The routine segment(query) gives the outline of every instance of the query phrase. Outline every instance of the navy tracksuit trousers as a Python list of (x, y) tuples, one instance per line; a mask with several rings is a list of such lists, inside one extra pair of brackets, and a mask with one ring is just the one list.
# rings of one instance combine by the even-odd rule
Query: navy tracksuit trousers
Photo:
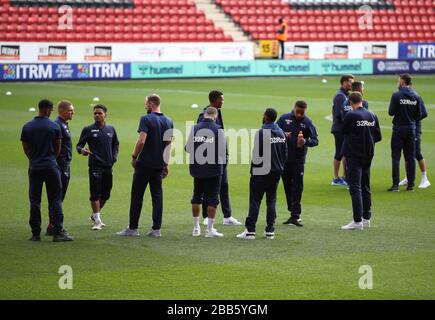
[(354, 222), (361, 222), (363, 218), (370, 221), (371, 215), (371, 202), (370, 179), (370, 174), (371, 160), (363, 160), (351, 158), (347, 158), (347, 182), (349, 186), (349, 192), (351, 196), (353, 211)]
[(276, 206), (277, 190), (280, 177), (280, 173), (269, 173), (268, 175), (260, 176), (251, 175), (250, 182), (249, 212), (245, 222), (246, 229), (250, 232), (255, 232), (256, 224), (258, 218), (261, 202), (265, 193), (266, 193), (267, 214), (266, 219), (267, 224), (266, 228), (266, 232), (274, 232), (275, 228), (274, 227), (276, 216)]
[(304, 166), (304, 162), (300, 161), (301, 162), (286, 162), (284, 167), (284, 171), (282, 175), (282, 179), (286, 196), (287, 204), (288, 211), (290, 212), (293, 219), (299, 219), (301, 214), (301, 201), (303, 189)]
[(149, 183), (152, 200), (152, 217), (153, 223), (152, 230), (159, 230), (162, 224), (163, 202), (162, 179), (162, 169), (154, 169), (136, 166), (133, 177), (131, 193), (130, 216), (129, 229), (137, 229), (138, 227), (140, 217), (143, 203), (143, 199), (145, 191)]
[(47, 194), (49, 211), (49, 215), (54, 228), (53, 230), (56, 235), (63, 229), (62, 193), (61, 177), (58, 166), (50, 168), (42, 169), (34, 169), (30, 168), (28, 172), (29, 178), (30, 215), (29, 224), (32, 230), (32, 235), (39, 235), (41, 231), (41, 200), (43, 184), (45, 183)]
[(392, 173), (393, 185), (398, 185), (400, 181), (400, 163), (401, 153), (403, 149), (403, 151), (406, 164), (406, 174), (408, 182), (408, 186), (414, 186), (416, 172), (415, 152), (416, 154), (416, 143), (415, 128), (411, 126), (404, 126), (397, 128), (393, 128), (391, 143), (392, 169)]

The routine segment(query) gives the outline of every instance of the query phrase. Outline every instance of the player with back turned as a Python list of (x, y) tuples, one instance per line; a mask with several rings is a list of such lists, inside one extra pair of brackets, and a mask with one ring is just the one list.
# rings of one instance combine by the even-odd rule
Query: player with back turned
[(362, 230), (370, 227), (372, 214), (371, 209), (370, 172), (371, 165), (374, 154), (375, 144), (381, 140), (381, 132), (377, 116), (373, 113), (363, 108), (362, 101), (362, 95), (358, 92), (354, 92), (348, 97), (353, 110), (346, 115), (343, 121), (342, 131), (344, 136), (343, 153), (347, 160), (347, 178), (349, 186), (349, 192), (352, 200), (353, 216), (353, 221), (346, 225), (341, 227), (342, 230)]
[(400, 163), (401, 153), (403, 149), (406, 165), (407, 187), (407, 191), (414, 191), (414, 187), (416, 171), (415, 157), (416, 155), (416, 122), (421, 120), (423, 112), (423, 105), (421, 97), (412, 89), (412, 77), (406, 73), (400, 75), (398, 84), (399, 90), (393, 94), (391, 98), (388, 112), (393, 118), (393, 131), (391, 141), (392, 169), (392, 174), (393, 186), (387, 190), (393, 192), (399, 192), (400, 172)]
[(49, 209), (49, 213), (53, 227), (53, 242), (60, 242), (74, 240), (63, 229), (63, 216), (61, 194), (62, 188), (59, 168), (56, 159), (60, 152), (61, 148), (61, 131), (58, 125), (50, 120), (49, 118), (53, 110), (53, 104), (50, 100), (43, 99), (38, 103), (39, 111), (39, 115), (22, 127), (21, 139), (24, 152), (29, 160), (29, 171), (28, 169), (29, 183), (30, 217), (29, 222), (32, 232), (32, 237), (28, 240), (35, 241), (40, 241), (41, 223), (41, 201), (42, 189), (44, 182), (46, 186)]
[(261, 204), (264, 194), (266, 194), (266, 203), (267, 209), (265, 235), (266, 239), (274, 239), (275, 235), (276, 204), (277, 190), (280, 178), (284, 168), (284, 164), (287, 159), (287, 147), (285, 135), (281, 129), (275, 122), (277, 115), (276, 109), (271, 108), (267, 108), (263, 115), (263, 124), (261, 129), (256, 132), (250, 172), (251, 173), (250, 182), (249, 211), (245, 223), (246, 229), (236, 237), (242, 239), (251, 240), (255, 239), (257, 221)]

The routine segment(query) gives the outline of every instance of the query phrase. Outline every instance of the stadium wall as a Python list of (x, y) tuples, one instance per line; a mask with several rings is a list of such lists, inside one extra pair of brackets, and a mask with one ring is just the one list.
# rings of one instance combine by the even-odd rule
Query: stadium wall
[[(337, 75), (345, 73), (362, 74), (392, 74), (404, 72), (417, 73), (435, 73), (435, 43), (401, 43), (380, 45), (379, 43), (362, 43), (358, 45), (331, 44), (319, 43), (314, 44), (310, 43), (308, 47), (322, 44), (323, 49), (333, 52), (327, 59), (291, 59), (282, 60), (270, 59), (254, 59), (254, 44), (250, 42), (232, 43), (135, 44), (131, 47), (121, 44), (53, 44), (29, 43), (18, 44), (10, 43), (0, 43), (0, 81), (76, 80), (109, 79), (138, 79), (222, 77), (289, 76), (310, 76)], [(354, 59), (348, 58), (356, 54), (348, 52), (352, 47), (365, 58)], [(286, 44), (301, 47), (303, 44)]]

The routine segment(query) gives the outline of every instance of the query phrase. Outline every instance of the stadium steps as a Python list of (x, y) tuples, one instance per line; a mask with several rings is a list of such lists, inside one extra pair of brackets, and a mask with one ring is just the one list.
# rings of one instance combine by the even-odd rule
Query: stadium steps
[(203, 11), (207, 19), (209, 19), (213, 21), (216, 27), (221, 27), (225, 35), (230, 35), (234, 41), (249, 41), (249, 37), (241, 30), (241, 28), (225, 15), (213, 1), (209, 0), (193, 0), (199, 10)]

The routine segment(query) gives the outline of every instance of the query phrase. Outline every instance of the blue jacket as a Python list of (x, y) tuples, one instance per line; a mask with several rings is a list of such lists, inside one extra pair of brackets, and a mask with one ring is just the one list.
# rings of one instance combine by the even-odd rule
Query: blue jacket
[(56, 117), (58, 118), (54, 121), (59, 125), (61, 132), (62, 136), (61, 149), (60, 154), (57, 159), (57, 163), (62, 166), (68, 166), (72, 159), (72, 141), (71, 134), (69, 128), (68, 123), (64, 121), (61, 117)]
[(287, 145), (285, 135), (284, 133), (278, 125), (274, 123), (265, 123), (260, 130), (257, 131), (255, 136), (253, 152), (250, 171), (251, 175), (266, 175), (270, 173), (278, 174), (282, 174), (287, 157)]
[[(286, 133), (291, 133), (290, 138), (287, 139), (288, 151), (288, 155), (287, 162), (305, 162), (308, 147), (313, 147), (317, 146), (319, 142), (315, 126), (310, 119), (306, 116), (300, 120), (297, 120), (292, 110), (292, 112), (282, 115), (277, 122), (277, 125)], [(297, 147), (297, 146), (298, 134), (301, 130), (306, 141), (302, 149)]]
[(205, 118), (193, 127), (189, 136), (185, 149), (190, 155), (189, 168), (191, 176), (195, 178), (209, 178), (222, 175), (223, 171), (223, 166), (226, 162), (226, 141), (224, 131), (211, 119)]
[(341, 87), (334, 97), (333, 100), (332, 113), (333, 123), (332, 121), (331, 133), (340, 133), (342, 129), (343, 115), (342, 110), (344, 101), (347, 99), (348, 95), (348, 91)]
[(59, 126), (47, 117), (38, 116), (28, 122), (23, 126), (21, 134), (21, 141), (26, 143), (30, 146), (29, 168), (34, 169), (45, 169), (52, 168), (57, 166), (56, 157), (56, 141), (61, 139), (61, 132)]
[(81, 150), (87, 143), (92, 154), (89, 155), (88, 164), (90, 168), (97, 168), (110, 169), (117, 160), (117, 156), (119, 151), (119, 143), (116, 132), (113, 126), (106, 124), (100, 129), (95, 123), (84, 128), (83, 129), (76, 147), (79, 154)]
[(398, 91), (393, 94), (390, 101), (389, 110), (389, 115), (393, 117), (393, 130), (404, 126), (416, 128), (416, 121), (421, 120), (423, 112), (422, 111), (422, 100), (416, 92), (412, 88), (408, 87), (400, 87)]
[(343, 155), (347, 158), (359, 159), (365, 162), (370, 162), (374, 155), (374, 149), (375, 143), (381, 141), (382, 137), (378, 119), (375, 114), (363, 108), (358, 108), (358, 109), (348, 112), (343, 121), (343, 131), (344, 136), (343, 149)]

